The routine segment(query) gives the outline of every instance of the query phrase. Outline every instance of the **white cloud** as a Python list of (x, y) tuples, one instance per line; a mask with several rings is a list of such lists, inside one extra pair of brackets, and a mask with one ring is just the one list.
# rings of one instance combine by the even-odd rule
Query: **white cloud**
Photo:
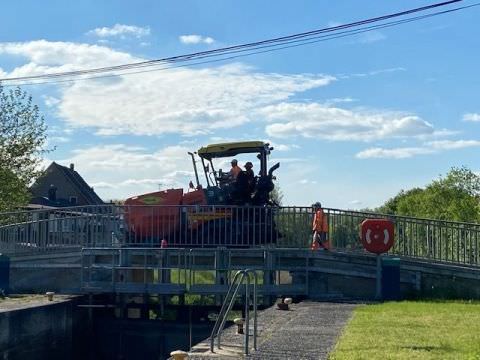
[(174, 187), (186, 188), (189, 180), (194, 178), (191, 160), (186, 153), (192, 149), (181, 146), (170, 146), (152, 151), (148, 149), (120, 144), (100, 145), (89, 148), (75, 150), (72, 156), (67, 159), (57, 161), (62, 164), (74, 163), (76, 169), (85, 179), (88, 183), (92, 185), (103, 199), (123, 198), (148, 192), (156, 191), (160, 188), (164, 189)]
[(445, 150), (458, 149), (470, 147), (476, 147), (480, 146), (480, 141), (476, 140), (439, 140), (435, 141), (431, 141), (426, 144), (432, 148), (432, 149), (441, 150)]
[(431, 139), (435, 139), (458, 135), (462, 132), (458, 130), (452, 130), (443, 128), (443, 129), (436, 130), (429, 134), (425, 134), (416, 136), (417, 139), (425, 141)]
[(325, 102), (328, 104), (345, 103), (349, 103), (358, 101), (359, 100), (349, 97), (345, 97), (341, 98), (335, 98), (329, 99)]
[(360, 73), (347, 74), (339, 75), (339, 78), (346, 79), (360, 77), (376, 76), (377, 75), (393, 73), (399, 72), (403, 72), (407, 71), (407, 69), (403, 67), (394, 67), (392, 68), (388, 68), (382, 69), (372, 70), (368, 72)]
[(116, 24), (112, 27), (103, 27), (94, 29), (87, 32), (87, 35), (93, 35), (101, 38), (112, 37), (121, 37), (132, 36), (138, 38), (144, 37), (150, 35), (150, 27), (140, 27), (132, 25)]
[(360, 159), (377, 158), (388, 158), (399, 159), (410, 158), (416, 155), (432, 154), (444, 151), (472, 147), (480, 147), (480, 141), (476, 140), (438, 140), (424, 143), (421, 147), (413, 147), (391, 148), (389, 149), (377, 147), (364, 150), (356, 154), (356, 157)]
[(99, 193), (98, 189), (115, 189), (117, 186), (117, 184), (113, 184), (105, 182), (99, 181), (101, 182), (90, 183), (89, 185), (94, 188), (97, 193)]
[(38, 75), (60, 72), (80, 70), (91, 68), (123, 64), (140, 61), (140, 59), (134, 57), (127, 53), (116, 51), (104, 46), (74, 43), (68, 42), (52, 42), (44, 40), (38, 40), (34, 41), (21, 43), (0, 43), (0, 54), (24, 57), (29, 61), (25, 64), (17, 67), (8, 73), (8, 77), (16, 77)]
[(371, 31), (360, 34), (358, 42), (359, 42), (363, 44), (367, 44), (377, 42), (383, 40), (387, 38), (383, 33), (376, 31)]
[[(218, 129), (234, 127), (257, 118), (256, 109), (285, 100), (300, 92), (327, 85), (336, 79), (330, 76), (305, 74), (289, 75), (256, 72), (251, 68), (238, 64), (230, 64), (222, 67), (203, 69), (180, 68), (105, 79), (82, 81), (62, 85), (56, 112), (68, 125), (75, 128), (86, 127), (96, 130), (98, 134), (110, 135), (121, 134), (154, 135), (169, 133), (178, 133), (186, 135), (204, 134)], [(27, 57), (27, 63), (16, 68), (9, 74), (10, 77), (34, 75), (122, 64), (141, 61), (127, 53), (113, 50), (103, 46), (39, 40), (25, 43), (0, 43), (0, 54), (19, 55)]]
[(253, 113), (259, 108), (289, 98), (299, 92), (326, 85), (333, 81), (332, 77), (320, 75), (288, 75), (256, 73), (243, 66), (235, 64), (216, 68), (198, 70), (185, 68), (145, 74), (130, 75), (110, 84), (91, 82), (78, 82), (64, 90), (62, 102), (59, 106), (59, 113), (69, 125), (76, 127), (90, 127), (96, 129), (99, 134), (108, 135), (124, 134), (153, 135), (168, 133), (177, 133), (188, 135), (205, 134), (217, 129), (234, 127), (256, 118)]
[(306, 137), (314, 137), (332, 140), (338, 140), (373, 141), (388, 138), (415, 136), (434, 133), (433, 125), (414, 115), (391, 112), (379, 111), (347, 110), (318, 103), (282, 103), (265, 107), (261, 111), (262, 115), (272, 122), (266, 129), (267, 134), (274, 137), (289, 137), (295, 135)]
[(360, 159), (377, 158), (387, 158), (400, 159), (409, 158), (415, 155), (431, 153), (433, 152), (433, 150), (420, 147), (412, 147), (398, 148), (386, 149), (378, 147), (374, 148), (370, 148), (362, 151), (356, 154), (356, 157)]
[(317, 181), (313, 180), (306, 179), (302, 179), (297, 182), (303, 185), (312, 184), (317, 184)]
[(480, 113), (467, 113), (463, 115), (463, 121), (478, 122), (480, 122)]
[(279, 144), (271, 144), (274, 148), (275, 150), (280, 151), (289, 151), (293, 148), (296, 147), (294, 148), (299, 147), (295, 145)]
[[(346, 110), (329, 104), (288, 102), (294, 96), (305, 91), (325, 86), (337, 79), (331, 76), (318, 74), (285, 75), (274, 73), (262, 73), (241, 64), (230, 64), (222, 67), (197, 69), (187, 68), (173, 68), (160, 71), (64, 84), (59, 88), (60, 94), (46, 100), (50, 106), (55, 106), (56, 114), (71, 128), (88, 128), (102, 135), (134, 134), (139, 135), (157, 135), (175, 133), (189, 136), (212, 133), (219, 129), (235, 127), (250, 121), (270, 121), (266, 128), (267, 135), (274, 137), (285, 137), (296, 135), (336, 140), (372, 141), (385, 138), (424, 136), (434, 133), (433, 126), (415, 115), (378, 110)], [(104, 46), (40, 40), (23, 43), (0, 43), (0, 54), (23, 56), (28, 62), (12, 70), (8, 76), (24, 76), (123, 64), (145, 60)], [(370, 72), (375, 73), (397, 71), (403, 68), (392, 68)], [(280, 146), (279, 150), (287, 150), (287, 146)], [(338, 101), (343, 102), (353, 100), (347, 98)]]
[(70, 141), (71, 139), (67, 137), (63, 136), (52, 136), (48, 138), (48, 141), (54, 143), (66, 143)]
[(200, 44), (198, 43), (211, 44), (215, 42), (216, 41), (212, 38), (207, 36), (192, 34), (190, 35), (183, 35), (179, 36), (179, 39), (182, 43), (187, 44)]
[(44, 100), (45, 105), (48, 107), (53, 107), (59, 104), (61, 100), (55, 97), (47, 95), (43, 95), (42, 97)]

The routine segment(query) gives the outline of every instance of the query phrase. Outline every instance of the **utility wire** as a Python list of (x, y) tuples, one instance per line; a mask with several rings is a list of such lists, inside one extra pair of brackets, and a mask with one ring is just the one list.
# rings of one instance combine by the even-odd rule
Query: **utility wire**
[[(197, 65), (213, 62), (223, 61), (245, 56), (279, 50), (354, 35), (365, 32), (398, 25), (464, 9), (480, 5), (480, 3), (456, 8), (401, 20), (363, 27), (351, 30), (339, 31), (383, 20), (453, 4), (463, 0), (453, 0), (423, 7), (346, 24), (287, 36), (240, 45), (172, 57), (115, 66), (67, 72), (21, 77), (0, 79), (0, 81), (16, 82), (30, 80), (57, 79), (49, 82), (40, 82), (24, 83), (20, 85), (42, 84), (66, 82), (140, 73), (154, 71), (168, 70), (172, 68)], [(58, 80), (59, 78), (126, 70), (146, 68), (150, 69), (129, 72), (116, 73), (89, 77), (83, 77), (76, 79)], [(193, 63), (192, 61), (202, 59), (238, 53), (244, 54), (226, 57), (218, 59)], [(172, 66), (174, 63), (189, 62), (189, 64)], [(169, 65), (160, 68), (159, 65)], [(257, 49), (268, 49), (261, 51)]]
[[(151, 65), (148, 69), (131, 71), (126, 71), (118, 73), (110, 73), (102, 75), (55, 80), (38, 82), (21, 83), (22, 86), (67, 83), (72, 83), (77, 81), (101, 79), (129, 75), (140, 74), (144, 73), (169, 70), (177, 68), (188, 67), (225, 61), (258, 54), (267, 53), (279, 50), (297, 47), (310, 44), (356, 35), (367, 32), (400, 25), (460, 10), (460, 8), (456, 8), (426, 15), (419, 16), (366, 27), (358, 29), (345, 31), (332, 34), (318, 36), (307, 39), (297, 40), (293, 40), (287, 43), (294, 45), (282, 46), (275, 45), (276, 47), (272, 48), (274, 45), (269, 45), (258, 48), (271, 48), (269, 50), (255, 51), (249, 50), (249, 52), (231, 56), (202, 61), (190, 62), (177, 65), (169, 65), (163, 64)], [(236, 50), (225, 54), (243, 52), (248, 50)], [(478, 3), (467, 7), (480, 6), (480, 3)], [(13, 84), (6, 84), (7, 87), (19, 85)], [(208, 55), (197, 59), (209, 57)]]

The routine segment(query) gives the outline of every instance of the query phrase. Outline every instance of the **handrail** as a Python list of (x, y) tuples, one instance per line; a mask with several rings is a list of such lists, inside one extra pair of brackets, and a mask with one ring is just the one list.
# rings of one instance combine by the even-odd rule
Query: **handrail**
[[(103, 205), (17, 212), (0, 213), (0, 251), (11, 256), (16, 256), (36, 253), (61, 252), (88, 247), (135, 247), (140, 246), (161, 247), (162, 240), (166, 240), (169, 248), (212, 248), (217, 247), (238, 248), (269, 247), (306, 249), (310, 247), (313, 212), (311, 207), (273, 207), (218, 205), (136, 205), (129, 206)], [(364, 219), (374, 217), (387, 218), (395, 222), (395, 244), (389, 253), (401, 256), (460, 264), (480, 266), (480, 224), (475, 224), (442, 220), (426, 219), (367, 212), (324, 208), (328, 226), (328, 237), (331, 247), (338, 250), (362, 249), (359, 239), (360, 224)]]
[[(250, 280), (250, 273), (253, 273), (254, 278), (253, 295), (254, 327), (253, 342), (254, 340), (254, 350), (257, 350), (257, 285), (258, 281), (256, 272), (252, 269), (238, 270), (233, 278), (228, 290), (210, 337), (210, 351), (214, 353), (214, 340), (217, 335), (217, 346), (220, 350), (221, 342), (221, 334), (225, 325), (226, 319), (234, 304), (238, 291), (244, 280), (246, 277), (247, 280), (245, 284), (245, 332), (244, 353), (247, 355), (249, 351), (249, 324), (250, 298), (249, 294)], [(230, 295), (231, 299), (229, 300)]]

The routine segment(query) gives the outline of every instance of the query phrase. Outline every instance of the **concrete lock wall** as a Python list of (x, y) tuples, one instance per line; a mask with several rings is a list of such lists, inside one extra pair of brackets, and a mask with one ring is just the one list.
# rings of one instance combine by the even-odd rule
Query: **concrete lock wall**
[[(446, 264), (400, 260), (400, 290), (402, 299), (429, 298), (452, 299), (480, 299), (480, 269), (462, 267)], [(350, 257), (346, 259), (336, 258), (315, 259), (313, 268), (309, 273), (309, 296), (315, 298), (330, 294), (340, 294), (346, 297), (369, 299), (374, 299), (376, 287), (376, 268), (375, 257), (365, 257), (355, 260)]]
[(57, 302), (52, 304), (9, 311), (0, 312), (0, 354), (3, 355), (2, 359), (42, 359), (46, 358), (55, 359), (66, 359), (70, 357), (72, 346), (72, 339), (73, 323), (72, 319), (73, 301), (68, 300)]
[(78, 294), (81, 282), (81, 269), (61, 268), (53, 268), (49, 269), (41, 268), (19, 268), (12, 266), (10, 270), (10, 293), (44, 293), (47, 291), (52, 291), (65, 294)]
[[(252, 264), (259, 268), (272, 269), (289, 273), (292, 285), (308, 285), (308, 291), (304, 294), (313, 298), (337, 294), (349, 297), (373, 299), (375, 295), (376, 269), (376, 256), (363, 253), (357, 253), (296, 251), (292, 250), (279, 253), (272, 252), (271, 256), (265, 257), (262, 251), (247, 257), (232, 256), (232, 261), (237, 267)], [(480, 268), (443, 263), (435, 263), (419, 259), (415, 260), (402, 258), (400, 262), (400, 277), (402, 298), (443, 298), (480, 299)], [(21, 293), (53, 291), (65, 294), (75, 294), (80, 292), (82, 271), (78, 254), (69, 258), (60, 255), (56, 258), (47, 257), (41, 260), (15, 259), (11, 262), (10, 275), (10, 287), (12, 293)], [(201, 270), (215, 269), (215, 264), (228, 263), (227, 259), (217, 259), (215, 254), (205, 255), (196, 257), (195, 263), (198, 267), (200, 261), (211, 261), (197, 268)], [(110, 281), (111, 271), (107, 268), (102, 270), (96, 269), (94, 274), (96, 280)], [(145, 280), (143, 270), (130, 271), (129, 281), (141, 283)], [(153, 271), (147, 271), (146, 282), (153, 282)], [(167, 283), (171, 280), (166, 277), (163, 282)], [(306, 282), (306, 273), (310, 274)], [(273, 262), (275, 256), (279, 257)], [(297, 270), (284, 270), (294, 268)], [(218, 271), (219, 275), (225, 274)]]

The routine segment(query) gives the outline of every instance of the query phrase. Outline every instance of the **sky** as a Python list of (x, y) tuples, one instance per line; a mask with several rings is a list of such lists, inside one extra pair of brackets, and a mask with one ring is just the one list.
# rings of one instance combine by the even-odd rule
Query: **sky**
[[(63, 165), (75, 164), (75, 168), (104, 200), (119, 199), (167, 188), (186, 187), (194, 177), (191, 160), (187, 154), (207, 144), (230, 141), (260, 140), (272, 143), (271, 163), (280, 162), (276, 183), (283, 193), (285, 205), (307, 205), (320, 200), (324, 207), (355, 209), (378, 206), (401, 190), (425, 185), (454, 166), (465, 166), (479, 172), (478, 153), (480, 146), (480, 77), (477, 70), (480, 59), (480, 6), (469, 9), (398, 26), (299, 47), (207, 64), (106, 78), (24, 86), (39, 106), (48, 125), (48, 146), (56, 149), (45, 155), (45, 164), (55, 161)], [(102, 67), (184, 54), (292, 34), (396, 12), (433, 3), (425, 1), (364, 1), (352, 0), (326, 1), (145, 1), (23, 1), (5, 2), (0, 13), (0, 78)], [(217, 165), (228, 171), (229, 158)], [(253, 159), (241, 155), (240, 164)], [(476, 2), (465, 0), (461, 4), (470, 5)]]

